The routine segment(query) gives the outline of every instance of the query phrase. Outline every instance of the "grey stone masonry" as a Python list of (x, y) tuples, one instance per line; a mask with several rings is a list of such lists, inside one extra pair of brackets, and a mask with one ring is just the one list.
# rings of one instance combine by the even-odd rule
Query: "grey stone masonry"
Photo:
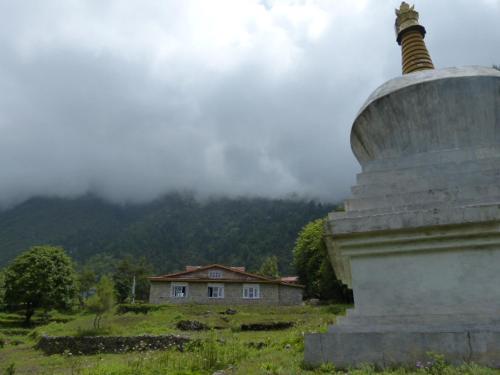
[(297, 305), (302, 303), (303, 289), (291, 286), (276, 284), (259, 284), (260, 294), (259, 298), (251, 299), (243, 297), (243, 287), (244, 283), (229, 283), (217, 282), (215, 283), (224, 286), (224, 298), (209, 298), (207, 293), (208, 285), (213, 283), (201, 282), (187, 282), (187, 296), (182, 298), (174, 297), (171, 294), (171, 282), (156, 282), (152, 281), (150, 291), (150, 303), (157, 304), (163, 304), (167, 303), (174, 304), (194, 303), (201, 304), (238, 305)]
[(76, 337), (72, 336), (42, 336), (37, 343), (36, 348), (49, 355), (56, 354), (71, 353), (71, 355), (84, 355), (100, 353), (121, 353), (133, 351), (140, 351), (163, 350), (171, 348), (176, 348), (183, 351), (183, 346), (191, 340), (187, 337), (172, 335), (161, 335), (157, 336), (149, 335), (143, 335), (141, 336), (80, 336)]

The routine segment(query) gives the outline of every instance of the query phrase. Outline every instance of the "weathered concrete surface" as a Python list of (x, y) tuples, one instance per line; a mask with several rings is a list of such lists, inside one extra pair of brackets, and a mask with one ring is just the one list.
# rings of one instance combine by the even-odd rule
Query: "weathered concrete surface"
[(387, 82), (372, 95), (355, 120), (351, 134), (351, 145), (354, 153), (363, 167), (371, 160), (390, 158), (404, 158), (414, 154), (483, 145), (498, 144), (500, 137), (498, 118), (500, 113), (500, 72), (494, 69), (478, 67), (464, 67), (420, 72), (407, 75)]
[(486, 366), (495, 367), (500, 367), (500, 331), (465, 331), (461, 330), (453, 331), (439, 330), (432, 332), (423, 330), (414, 332), (343, 332), (323, 334), (307, 334), (305, 338), (306, 352), (305, 359), (307, 363), (318, 365), (325, 362), (333, 362), (337, 368), (345, 368), (368, 363), (383, 367), (393, 366), (403, 363), (413, 366), (418, 362), (426, 363), (429, 359), (428, 352), (443, 354), (449, 363), (458, 365), (467, 362), (481, 363)]
[(371, 362), (412, 364), (429, 350), (445, 354), (450, 361), (465, 360), (475, 354), (474, 360), (485, 365), (500, 367), (500, 253), (500, 72), (489, 68), (467, 67), (418, 72), (392, 80), (377, 89), (364, 105), (354, 123), (351, 135), (352, 148), (362, 167), (352, 197), (345, 202), (346, 211), (330, 213), (327, 225), (327, 247), (337, 276), (354, 290), (355, 308), (326, 334), (308, 336), (306, 343), (306, 362), (330, 361), (342, 366)]

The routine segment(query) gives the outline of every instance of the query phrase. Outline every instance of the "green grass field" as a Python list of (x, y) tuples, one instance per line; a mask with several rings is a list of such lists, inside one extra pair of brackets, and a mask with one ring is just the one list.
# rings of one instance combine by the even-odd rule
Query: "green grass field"
[[(234, 316), (220, 314), (227, 306), (167, 306), (146, 315), (129, 313), (120, 315), (111, 313), (103, 318), (103, 329), (101, 333), (113, 335), (166, 334), (180, 334), (196, 339), (199, 344), (190, 346), (182, 353), (175, 349), (156, 352), (143, 352), (119, 354), (104, 354), (81, 356), (70, 353), (48, 356), (33, 348), (40, 335), (82, 335), (92, 333), (93, 315), (83, 313), (68, 315), (52, 313), (48, 323), (43, 323), (40, 316), (35, 317), (35, 328), (23, 328), (20, 315), (0, 313), (0, 336), (5, 344), (0, 349), (0, 374), (60, 374), (109, 375), (212, 374), (218, 370), (224, 370), (225, 374), (260, 375), (327, 374), (343, 374), (362, 375), (375, 373), (374, 369), (368, 367), (349, 371), (336, 371), (332, 365), (325, 365), (316, 369), (308, 369), (303, 364), (303, 336), (305, 332), (324, 332), (329, 324), (334, 323), (337, 315), (344, 310), (344, 306), (256, 307), (236, 307), (237, 312)], [(382, 374), (424, 374), (439, 375), (444, 374), (499, 375), (500, 371), (470, 365), (457, 368), (446, 366), (439, 361), (425, 370), (418, 368), (386, 370)], [(240, 324), (293, 321), (295, 327), (280, 331), (240, 331)], [(181, 332), (176, 327), (176, 322), (187, 319), (200, 321), (218, 329), (195, 332)]]

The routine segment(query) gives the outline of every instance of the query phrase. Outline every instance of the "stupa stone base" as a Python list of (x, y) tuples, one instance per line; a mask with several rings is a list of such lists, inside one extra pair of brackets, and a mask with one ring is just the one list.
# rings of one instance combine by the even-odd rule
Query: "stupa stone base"
[(410, 331), (399, 329), (383, 331), (345, 330), (320, 334), (307, 334), (305, 340), (305, 361), (310, 364), (317, 365), (328, 362), (334, 363), (337, 368), (357, 367), (363, 364), (371, 364), (381, 367), (404, 365), (414, 367), (420, 362), (424, 364), (431, 360), (430, 353), (438, 353), (444, 355), (448, 363), (459, 365), (465, 362), (472, 362), (491, 367), (500, 367), (500, 328), (481, 330), (462, 330), (446, 327), (431, 329), (427, 326), (423, 326), (421, 330), (416, 329)]
[[(385, 223), (383, 231), (340, 233), (329, 244), (336, 269), (344, 269), (354, 291), (355, 309), (351, 310), (325, 333), (306, 335), (305, 362), (311, 364), (331, 362), (338, 367), (353, 367), (368, 363), (383, 367), (393, 365), (415, 366), (417, 362), (429, 362), (429, 352), (444, 355), (447, 362), (457, 364), (472, 362), (491, 367), (500, 367), (500, 237), (499, 206), (484, 205), (470, 207), (444, 208), (414, 212), (405, 220), (404, 215), (386, 214), (375, 219)], [(366, 229), (363, 225), (373, 225), (373, 217), (365, 222), (358, 216), (356, 228)], [(342, 255), (334, 251), (337, 246), (342, 249)], [(341, 219), (336, 229), (343, 227)], [(434, 224), (419, 227), (419, 223)]]

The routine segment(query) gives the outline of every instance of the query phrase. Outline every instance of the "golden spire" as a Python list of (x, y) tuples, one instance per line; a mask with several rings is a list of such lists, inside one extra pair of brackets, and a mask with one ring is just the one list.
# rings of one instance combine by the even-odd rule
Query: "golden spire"
[(425, 28), (418, 23), (419, 16), (418, 12), (411, 6), (403, 1), (401, 4), (400, 9), (396, 9), (396, 16), (395, 29), (398, 43), (402, 48), (402, 70), (404, 75), (412, 72), (422, 70), (434, 69), (434, 66), (425, 44), (424, 39), (426, 32)]

